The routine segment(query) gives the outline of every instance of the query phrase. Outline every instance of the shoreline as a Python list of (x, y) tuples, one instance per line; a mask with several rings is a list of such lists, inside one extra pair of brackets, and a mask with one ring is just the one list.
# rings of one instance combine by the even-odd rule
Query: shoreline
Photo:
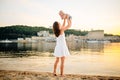
[(88, 75), (74, 74), (65, 74), (65, 77), (60, 77), (60, 75), (56, 76), (52, 76), (54, 75), (50, 72), (42, 72), (28, 71), (24, 71), (10, 70), (0, 70), (0, 80), (120, 80), (120, 77), (114, 76), (108, 76), (94, 75)]

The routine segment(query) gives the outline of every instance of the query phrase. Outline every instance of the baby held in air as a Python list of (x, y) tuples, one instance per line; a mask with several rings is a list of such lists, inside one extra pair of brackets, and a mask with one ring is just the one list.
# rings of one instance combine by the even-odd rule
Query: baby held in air
[(61, 19), (66, 19), (64, 18), (71, 19), (73, 18), (68, 14), (64, 13), (61, 9), (61, 11), (59, 11), (59, 15), (61, 16)]

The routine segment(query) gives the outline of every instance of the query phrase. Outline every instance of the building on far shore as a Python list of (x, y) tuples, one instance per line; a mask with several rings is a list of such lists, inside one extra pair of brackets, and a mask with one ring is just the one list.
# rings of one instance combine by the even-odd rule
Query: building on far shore
[(118, 36), (106, 36), (105, 35), (104, 40), (108, 40), (112, 42), (119, 42), (120, 41), (120, 37)]
[(67, 38), (67, 41), (78, 41), (85, 42), (86, 40), (89, 41), (87, 40), (94, 41), (100, 41), (104, 40), (104, 30), (91, 30), (93, 31), (89, 31), (87, 35), (83, 36), (76, 36), (72, 34), (68, 36), (67, 36), (66, 40)]
[(50, 31), (41, 31), (37, 32), (37, 35), (41, 37), (48, 37), (50, 35), (49, 32)]
[(89, 34), (86, 35), (86, 39), (89, 40), (104, 40), (104, 30), (93, 30), (87, 33)]

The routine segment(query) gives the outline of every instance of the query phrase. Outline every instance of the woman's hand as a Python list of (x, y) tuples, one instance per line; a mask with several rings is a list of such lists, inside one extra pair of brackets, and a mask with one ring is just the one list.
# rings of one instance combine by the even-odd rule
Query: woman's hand
[(66, 19), (69, 19), (69, 15), (67, 13), (66, 15)]
[(66, 19), (72, 19), (72, 17), (68, 14), (66, 14)]

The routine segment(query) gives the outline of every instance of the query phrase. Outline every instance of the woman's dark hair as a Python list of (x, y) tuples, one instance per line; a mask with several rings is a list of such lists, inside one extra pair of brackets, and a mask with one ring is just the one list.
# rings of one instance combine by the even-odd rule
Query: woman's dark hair
[(59, 24), (56, 20), (53, 24), (53, 30), (56, 37), (58, 37), (60, 34)]

